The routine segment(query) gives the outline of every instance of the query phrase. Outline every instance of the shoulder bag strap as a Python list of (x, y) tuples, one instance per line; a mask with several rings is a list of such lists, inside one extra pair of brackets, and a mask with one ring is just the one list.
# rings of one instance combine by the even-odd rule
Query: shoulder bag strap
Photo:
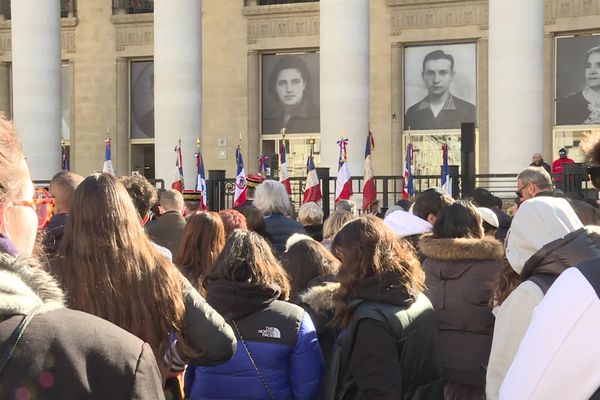
[(37, 314), (38, 307), (34, 307), (27, 315), (25, 315), (17, 327), (13, 331), (9, 338), (2, 344), (2, 352), (0, 358), (0, 375), (1, 375), (9, 361), (12, 357), (15, 349), (22, 336), (33, 317), (33, 316)]
[(231, 322), (236, 332), (239, 337), (248, 356), (257, 374), (261, 380), (270, 397), (271, 400), (276, 400), (266, 380), (261, 372), (258, 368), (252, 355), (248, 348), (244, 339), (237, 325), (233, 319)]

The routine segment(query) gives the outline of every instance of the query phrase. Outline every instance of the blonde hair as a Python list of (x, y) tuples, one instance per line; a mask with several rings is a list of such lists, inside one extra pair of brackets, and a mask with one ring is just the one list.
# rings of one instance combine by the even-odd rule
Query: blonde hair
[(280, 213), (287, 217), (289, 214), (290, 203), (287, 191), (284, 185), (278, 181), (270, 180), (266, 180), (256, 188), (253, 204), (256, 207), (264, 214)]
[(342, 229), (342, 228), (346, 223), (355, 219), (356, 217), (351, 212), (343, 210), (339, 210), (332, 213), (326, 220), (323, 227), (323, 238), (325, 239), (333, 236)]
[(167, 211), (181, 211), (184, 206), (184, 201), (183, 196), (178, 190), (170, 189), (160, 193), (160, 198), (159, 202), (161, 207)]
[(308, 202), (303, 204), (299, 209), (298, 214), (298, 218), (299, 222), (306, 226), (319, 225), (323, 223), (323, 218), (324, 214), (322, 209), (317, 203), (313, 202)]

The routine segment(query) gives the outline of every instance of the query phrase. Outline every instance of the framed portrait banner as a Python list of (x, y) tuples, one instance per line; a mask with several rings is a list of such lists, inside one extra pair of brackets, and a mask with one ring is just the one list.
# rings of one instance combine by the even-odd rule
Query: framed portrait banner
[(477, 122), (477, 43), (456, 43), (451, 44), (406, 46), (404, 50), (404, 130), (421, 130), (460, 129), (462, 122)]
[(305, 133), (315, 134), (320, 132), (319, 83), (319, 54), (314, 52), (282, 54), (263, 54), (261, 58), (261, 134), (279, 134), (282, 128), (286, 128), (286, 134)]
[(153, 61), (132, 61), (130, 64), (130, 139), (147, 139), (155, 137), (154, 128), (154, 80)]
[(600, 34), (595, 35), (563, 37), (556, 37), (556, 81), (555, 85), (556, 91), (556, 100), (555, 121), (556, 125), (589, 125), (600, 124)]

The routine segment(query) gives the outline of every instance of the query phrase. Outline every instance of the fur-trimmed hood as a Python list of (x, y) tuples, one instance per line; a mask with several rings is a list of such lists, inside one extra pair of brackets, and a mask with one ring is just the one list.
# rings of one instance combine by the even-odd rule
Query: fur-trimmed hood
[(424, 235), (419, 242), (419, 248), (425, 257), (441, 260), (498, 260), (502, 258), (504, 254), (504, 249), (502, 244), (494, 238), (490, 237), (485, 237), (481, 239), (466, 238), (438, 239), (433, 238), (432, 235)]
[(52, 278), (50, 274), (43, 270), (39, 262), (31, 258), (14, 257), (5, 253), (0, 253), (0, 315), (25, 315), (35, 307), (39, 307), (36, 314), (42, 314), (46, 312), (65, 307), (64, 302), (64, 295), (57, 282)]
[(306, 304), (313, 310), (317, 312), (326, 312), (335, 308), (334, 297), (340, 286), (340, 284), (336, 282), (330, 282), (325, 284), (314, 286), (299, 294), (300, 301)]

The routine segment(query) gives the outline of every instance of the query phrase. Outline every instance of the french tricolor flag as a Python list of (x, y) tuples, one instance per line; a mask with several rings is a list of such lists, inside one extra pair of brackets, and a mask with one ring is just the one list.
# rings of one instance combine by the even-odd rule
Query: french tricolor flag
[(364, 174), (363, 197), (363, 210), (367, 210), (372, 203), (376, 200), (376, 189), (371, 158), (372, 150), (375, 146), (373, 136), (371, 132), (369, 132), (366, 143), (364, 165)]
[(195, 190), (200, 193), (200, 207), (203, 211), (208, 209), (207, 204), (207, 190), (203, 160), (201, 153), (197, 152), (195, 154), (197, 170), (197, 177), (196, 181)]
[(352, 194), (352, 188), (351, 175), (349, 167), (347, 160), (347, 147), (348, 139), (343, 138), (343, 136), (337, 143), (340, 149), (339, 156), (339, 164), (338, 173), (336, 181), (336, 190), (335, 201), (336, 203), (341, 200), (349, 200)]
[(303, 203), (312, 202), (319, 202), (322, 198), (322, 194), (319, 180), (314, 163), (313, 155), (310, 154), (307, 161), (307, 175), (305, 188), (303, 196)]
[(103, 166), (102, 172), (110, 174), (114, 176), (115, 175), (111, 157), (111, 139), (107, 137), (105, 140), (105, 158)]
[(290, 178), (287, 170), (286, 159), (286, 155), (285, 136), (281, 139), (280, 148), (280, 172), (279, 181), (286, 187), (287, 193), (291, 195), (291, 191)]
[(409, 143), (406, 149), (406, 159), (403, 173), (402, 186), (402, 193), (403, 199), (409, 199), (409, 197), (415, 194), (413, 183), (413, 160), (414, 150), (413, 145)]
[(180, 192), (183, 193), (185, 186), (184, 186), (183, 163), (182, 157), (181, 140), (178, 144), (174, 150), (176, 153), (176, 163), (175, 165), (176, 169), (175, 174), (175, 178), (172, 184), (171, 183), (171, 188)]
[(447, 144), (442, 144), (442, 153), (443, 159), (441, 179), (441, 187), (448, 195), (452, 196), (452, 180), (449, 175), (448, 154), (448, 148)]
[(234, 197), (234, 201), (233, 208), (238, 207), (244, 204), (247, 200), (247, 193), (246, 178), (243, 159), (241, 151), (239, 144), (236, 150), (236, 160), (237, 168), (236, 183)]

